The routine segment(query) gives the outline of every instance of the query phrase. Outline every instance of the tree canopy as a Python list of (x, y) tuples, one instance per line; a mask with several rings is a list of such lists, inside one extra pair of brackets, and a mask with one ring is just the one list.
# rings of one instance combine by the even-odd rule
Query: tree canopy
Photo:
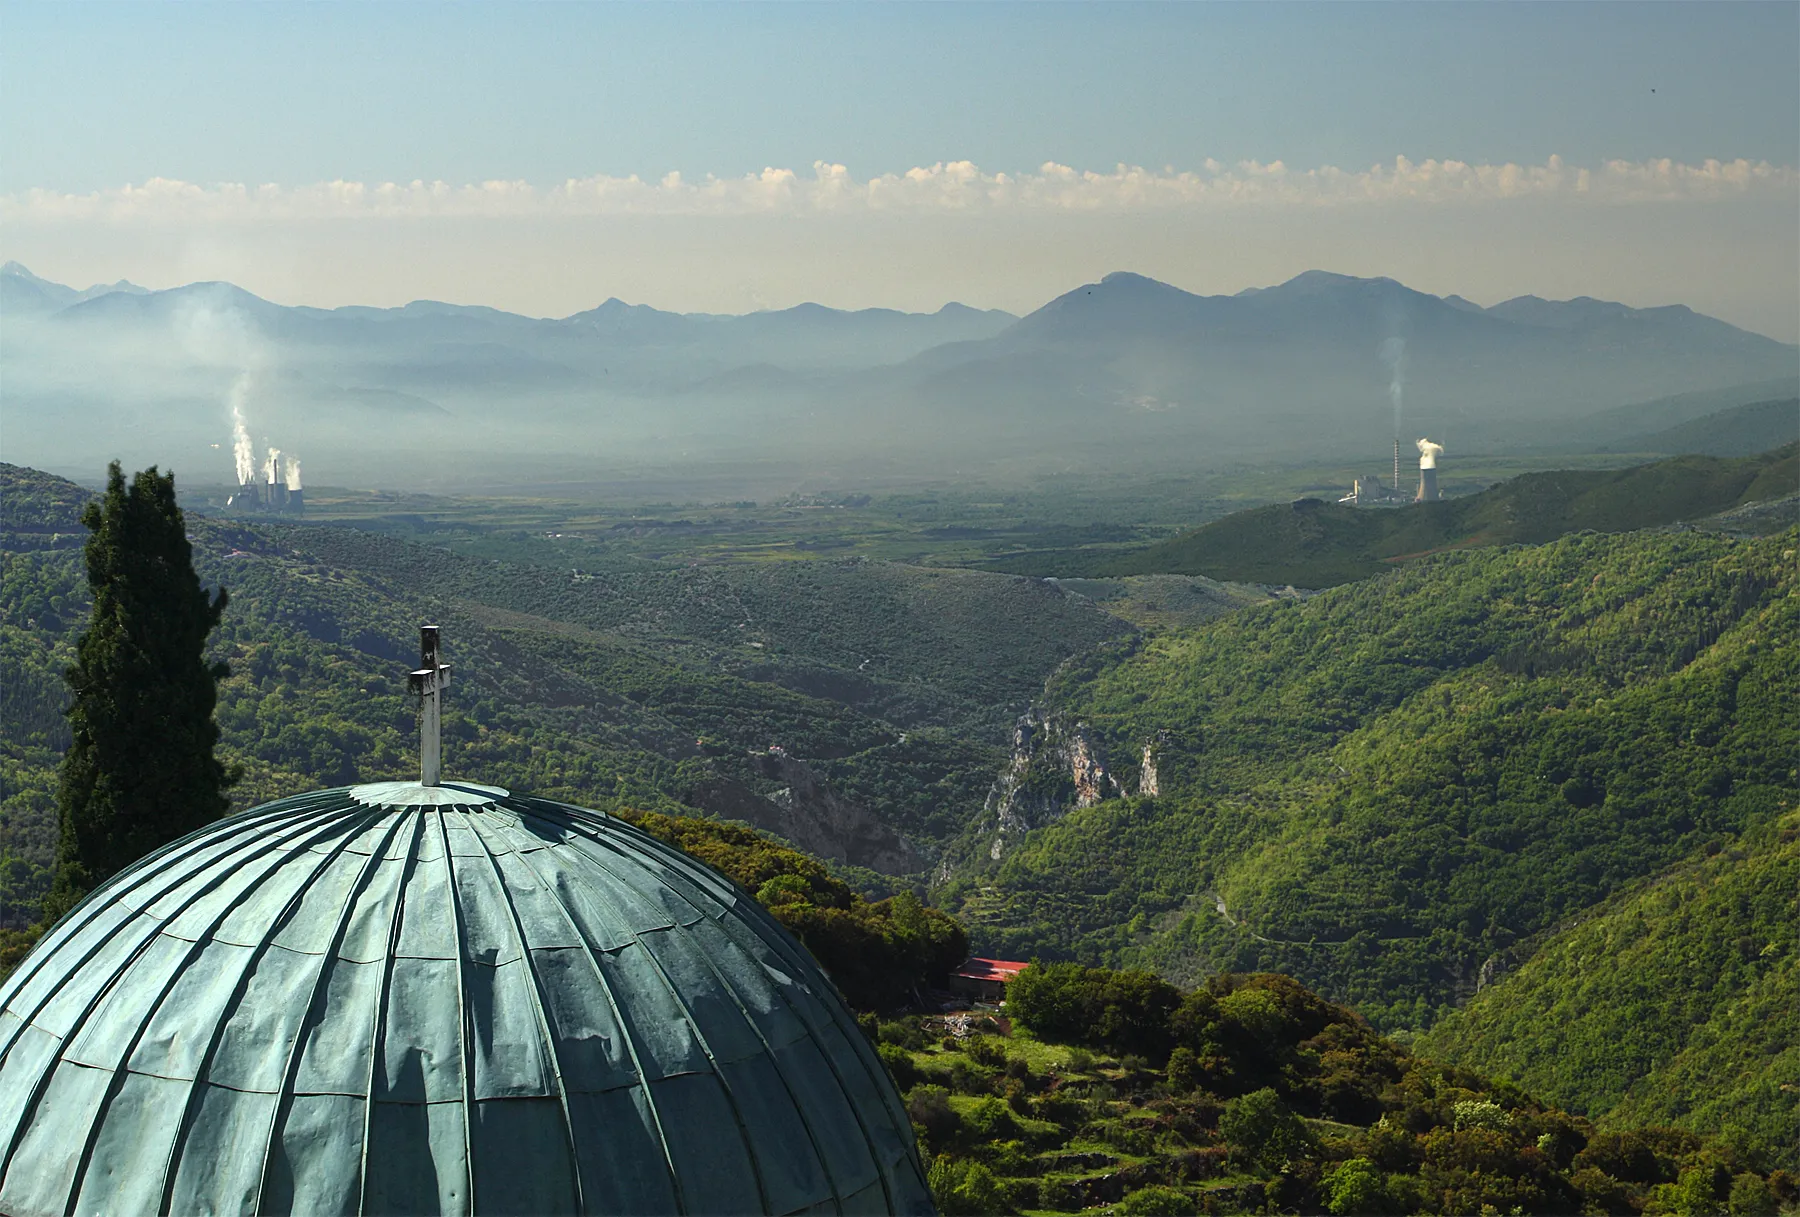
[(209, 594), (195, 572), (172, 474), (159, 474), (155, 467), (135, 474), (128, 487), (118, 462), (112, 463), (105, 495), (85, 506), (81, 519), (90, 531), (84, 555), (93, 609), (66, 677), (75, 698), (68, 712), (72, 740), (61, 767), (57, 797), (59, 828), (56, 875), (44, 909), (50, 919), (69, 909), (83, 894), (141, 856), (225, 814), (229, 774), (214, 752), (221, 733), (214, 717), (218, 681), (227, 674), (224, 664), (207, 663), (203, 650), (228, 601), (223, 588)]

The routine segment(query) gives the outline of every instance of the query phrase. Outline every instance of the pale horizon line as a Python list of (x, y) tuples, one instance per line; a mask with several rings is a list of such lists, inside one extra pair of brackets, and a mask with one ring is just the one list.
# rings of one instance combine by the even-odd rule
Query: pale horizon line
[(1331, 166), (1297, 170), (1280, 161), (1203, 162), (1199, 170), (1152, 169), (1122, 164), (1103, 172), (1046, 162), (1030, 173), (988, 172), (968, 160), (950, 161), (857, 179), (839, 162), (814, 161), (810, 177), (776, 166), (743, 176), (690, 179), (675, 171), (653, 180), (636, 175), (572, 177), (546, 188), (519, 179), (457, 184), (419, 179), (404, 183), (339, 180), (296, 186), (223, 182), (206, 185), (162, 177), (82, 194), (38, 187), (0, 196), (0, 223), (31, 225), (459, 218), (490, 219), (668, 216), (1001, 215), (1022, 212), (1092, 215), (1164, 212), (1203, 207), (1349, 207), (1388, 204), (1448, 205), (1553, 199), (1588, 205), (1622, 205), (1800, 196), (1800, 169), (1742, 158), (1685, 163), (1666, 158), (1572, 166), (1556, 155), (1537, 165), (1471, 163), (1453, 159), (1398, 158), (1355, 172)]

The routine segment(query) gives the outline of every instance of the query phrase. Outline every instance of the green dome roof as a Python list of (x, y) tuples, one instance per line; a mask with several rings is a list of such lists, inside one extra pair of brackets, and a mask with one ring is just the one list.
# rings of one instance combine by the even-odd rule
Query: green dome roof
[(215, 824), (151, 855), (103, 885), (46, 936), (0, 993), (0, 1211), (17, 1216), (68, 1212), (651, 1213), (931, 1212), (908, 1118), (883, 1068), (817, 964), (751, 898), (687, 856), (604, 814), (482, 786), (387, 784), (324, 791), (268, 804)]

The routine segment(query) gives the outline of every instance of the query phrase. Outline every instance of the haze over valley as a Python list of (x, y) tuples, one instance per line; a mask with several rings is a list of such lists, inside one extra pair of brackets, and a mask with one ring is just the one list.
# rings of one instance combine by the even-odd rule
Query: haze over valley
[(1800, 54), (1795, 3), (1337, 4), (123, 5), (0, 5), (0, 1212), (902, 1213), (973, 1217), (1455, 1214), (1800, 1217)]
[(1767, 382), (1770, 399), (1785, 394), (1800, 367), (1800, 350), (1674, 305), (1642, 310), (1596, 300), (1511, 299), (1489, 307), (1414, 291), (1395, 281), (1309, 272), (1278, 285), (1204, 298), (1127, 271), (1073, 288), (1023, 317), (951, 303), (928, 315), (877, 309), (848, 312), (813, 305), (741, 315), (676, 314), (610, 299), (585, 312), (553, 320), (423, 301), (392, 309), (283, 307), (221, 282), (150, 292), (126, 283), (77, 291), (10, 263), (0, 273), (8, 455), (52, 469), (93, 469), (111, 452), (141, 453), (221, 482), (231, 473), (212, 448), (230, 437), (234, 403), (255, 436), (301, 454), (332, 483), (436, 489), (615, 479), (635, 468), (727, 467), (839, 486), (942, 475), (1003, 481), (1053, 473), (1162, 473), (1248, 461), (1307, 462), (1348, 448), (1379, 455), (1390, 430), (1442, 436), (1462, 455), (1571, 446), (1589, 420), (1652, 398)]

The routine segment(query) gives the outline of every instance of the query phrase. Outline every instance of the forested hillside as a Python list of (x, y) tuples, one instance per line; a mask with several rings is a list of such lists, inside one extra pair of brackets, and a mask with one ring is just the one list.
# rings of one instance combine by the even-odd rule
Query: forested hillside
[[(993, 953), (1147, 964), (1187, 981), (1218, 970), (1284, 970), (1392, 1027), (1425, 1027), (1473, 993), (1519, 944), (1699, 849), (1765, 825), (1794, 803), (1796, 746), (1800, 741), (1800, 608), (1793, 557), (1800, 532), (1749, 541), (1692, 533), (1570, 537), (1549, 545), (1447, 554), (1301, 602), (1254, 608), (1203, 626), (1120, 644), (1069, 664), (1049, 685), (1051, 715), (1079, 724), (1122, 791), (1141, 792), (1140, 758), (1149, 744), (1159, 796), (1072, 800), (1015, 848), (991, 820), (943, 896), (968, 919), (978, 945)], [(1027, 774), (1024, 782), (1053, 787), (1058, 773)]]
[[(414, 709), (403, 688), (420, 621), (443, 625), (457, 673), (444, 728), (449, 771), (626, 813), (737, 877), (834, 966), (845, 989), (878, 1006), (961, 950), (961, 930), (911, 900), (865, 901), (813, 860), (692, 812), (744, 820), (843, 865), (868, 892), (905, 888), (873, 873), (937, 876), (936, 896), (986, 953), (1152, 968), (1190, 990), (1221, 974), (1287, 973), (1390, 1030), (1431, 1029), (1430, 1047), (1616, 1129), (1666, 1123), (1740, 1137), (1729, 1171), (1679, 1134), (1606, 1151), (1613, 1166), (1530, 1158), (1542, 1108), (1468, 1074), (1415, 1071), (1391, 1044), (1352, 1068), (1380, 1100), (1353, 1123), (1286, 1071), (1274, 1096), (1312, 1121), (1310, 1182), (1289, 1197), (1284, 1172), (1221, 1131), (1221, 1107), (1248, 1097), (1258, 1049), (1223, 1032), (1210, 1082), (1132, 1063), (1175, 1045), (1088, 1044), (1123, 1054), (1100, 1069), (1031, 1049), (1022, 1075), (905, 1038), (918, 1084), (951, 1092), (921, 1100), (964, 1184), (975, 1164), (1018, 1182), (994, 1192), (1061, 1204), (1088, 1195), (1083, 1155), (1099, 1154), (1187, 1197), (1335, 1205), (1336, 1173), (1365, 1157), (1390, 1208), (1428, 1208), (1475, 1195), (1455, 1156), (1484, 1153), (1528, 1195), (1635, 1210), (1704, 1165), (1720, 1200), (1793, 1120), (1780, 1081), (1792, 1068), (1795, 756), (1800, 749), (1800, 529), (1751, 540), (1700, 531), (1591, 535), (1438, 554), (1319, 595), (1258, 602), (1195, 626), (1184, 612), (1144, 612), (1144, 634), (1052, 582), (861, 561), (693, 567), (621, 559), (594, 570), (476, 556), (352, 530), (194, 518), (189, 522), (203, 577), (233, 592), (213, 653), (233, 667), (219, 700), (227, 759), (244, 767), (239, 806), (310, 787), (407, 774), (415, 766)], [(78, 486), (0, 468), (0, 640), (2, 925), (26, 922), (51, 852), (54, 768), (66, 740), (60, 672), (85, 617)], [(1280, 1051), (1301, 1073), (1377, 1042), (1336, 1013)], [(1476, 1147), (1451, 1112), (1458, 1102), (1497, 1102), (1511, 1120)], [(1003, 1077), (1088, 1106), (1014, 1105)], [(1410, 1120), (1405, 1145), (1379, 1141), (1370, 1119)], [(1030, 705), (1009, 761), (1006, 729)], [(1007, 1126), (983, 1096), (1013, 1104)]]
[(1487, 989), (1420, 1040), (1421, 1051), (1515, 1081), (1547, 1100), (1618, 1127), (1663, 1123), (1748, 1132), (1767, 1144), (1790, 1147), (1789, 1164), (1800, 1163), (1800, 1103), (1792, 1090), (1800, 1075), (1800, 814), (1792, 811), (1729, 842), (1712, 842), (1700, 855), (1606, 903), (1545, 944), (1518, 971)]

